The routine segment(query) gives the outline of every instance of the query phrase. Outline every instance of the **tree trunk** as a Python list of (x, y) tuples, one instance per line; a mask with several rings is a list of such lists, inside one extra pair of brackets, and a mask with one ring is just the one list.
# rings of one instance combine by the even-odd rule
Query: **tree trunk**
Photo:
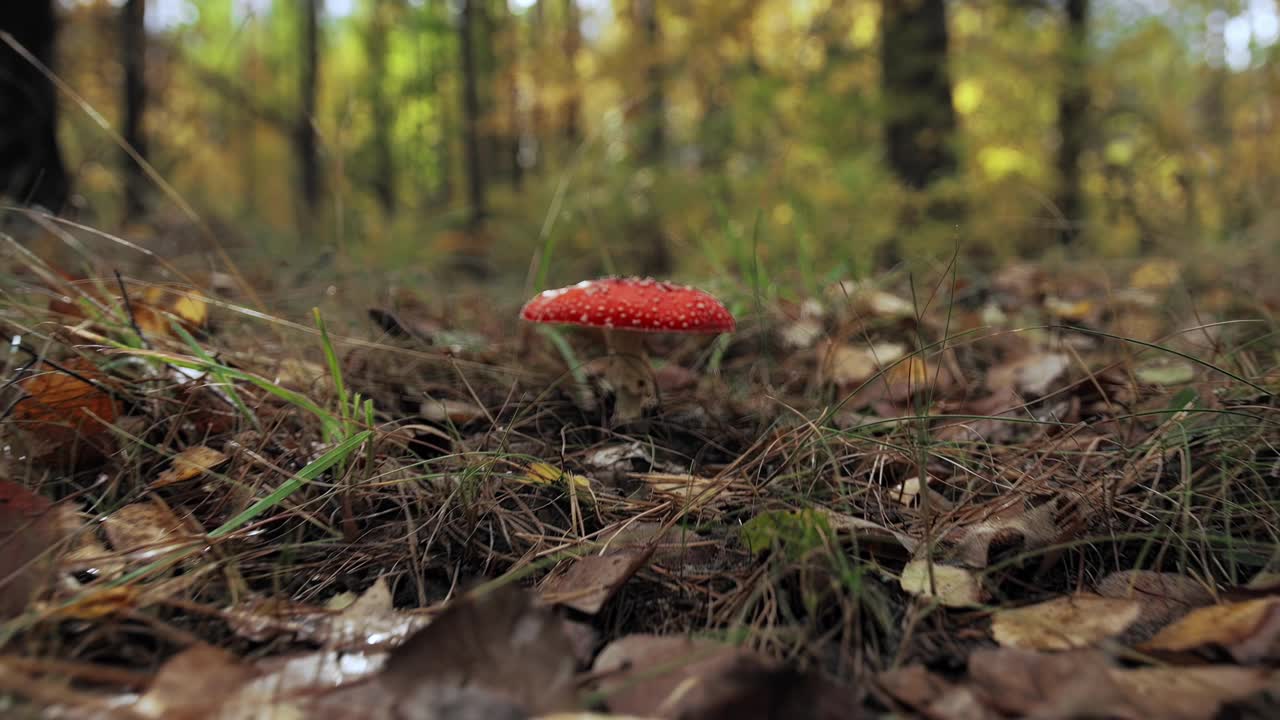
[(301, 4), (301, 67), (299, 91), (300, 101), (299, 113), (295, 121), (294, 142), (305, 210), (309, 213), (319, 207), (321, 192), (321, 177), (318, 154), (318, 142), (315, 123), (317, 104), (319, 61), (319, 24), (320, 0), (298, 0)]
[(1090, 99), (1086, 75), (1088, 64), (1088, 22), (1089, 0), (1067, 0), (1065, 7), (1066, 31), (1062, 62), (1063, 83), (1060, 91), (1058, 123), (1060, 139), (1056, 160), (1059, 182), (1056, 204), (1064, 219), (1064, 225), (1058, 236), (1061, 243), (1069, 244), (1077, 237), (1084, 211), (1083, 190), (1081, 186), (1080, 160), (1088, 137), (1088, 111)]
[(889, 165), (899, 182), (918, 195), (907, 200), (898, 219), (898, 236), (877, 250), (877, 263), (882, 266), (898, 265), (903, 259), (904, 246), (908, 238), (926, 238), (943, 231), (950, 232), (963, 214), (962, 203), (927, 192), (938, 181), (955, 174), (958, 165), (953, 146), (957, 126), (947, 65), (949, 40), (946, 19), (946, 0), (882, 0), (881, 89), (885, 108), (884, 133)]
[[(636, 155), (638, 163), (658, 174), (663, 173), (666, 150), (665, 113), (666, 108), (665, 77), (661, 27), (656, 0), (631, 0), (630, 9), (635, 61), (644, 63), (642, 95), (644, 99), (640, 108)], [(666, 276), (673, 270), (674, 261), (656, 201), (651, 188), (646, 209), (628, 226), (627, 233), (642, 253), (638, 260), (638, 269), (643, 275)]]
[(665, 109), (666, 105), (661, 29), (657, 9), (657, 0), (632, 0), (633, 27), (636, 32), (647, 67), (645, 75), (646, 91), (643, 141), (641, 145), (641, 161), (651, 164), (660, 164), (665, 151), (666, 142), (665, 129)]
[(569, 75), (568, 80), (570, 87), (563, 109), (563, 127), (564, 137), (571, 151), (583, 139), (580, 125), (581, 103), (580, 91), (576, 75), (576, 59), (582, 45), (581, 22), (576, 0), (565, 0), (563, 5), (565, 28), (563, 39), (563, 51), (569, 66)]
[[(24, 54), (28, 54), (48, 69), (53, 65), (56, 30), (54, 0), (20, 0), (0, 14), (0, 56), (0, 196), (7, 196), (18, 202), (41, 206), (56, 212), (62, 210), (70, 191), (70, 184), (57, 140), (56, 94), (53, 84)], [(9, 43), (22, 47), (21, 52)]]
[(467, 184), (467, 200), (469, 205), (468, 228), (477, 231), (483, 224), (487, 216), (486, 192), (484, 172), (482, 165), (480, 141), (480, 99), (477, 85), (478, 81), (473, 38), (477, 16), (477, 6), (481, 0), (463, 0), (458, 31), (460, 59), (462, 74), (462, 94), (464, 159)]
[[(144, 124), (144, 118), (147, 100), (147, 90), (145, 78), (146, 62), (146, 35), (145, 24), (146, 0), (126, 0), (121, 12), (122, 38), (122, 62), (124, 73), (122, 139), (137, 157), (145, 161), (147, 157), (147, 145)], [(126, 221), (138, 218), (144, 214), (147, 179), (142, 165), (128, 152), (124, 152), (122, 159), (124, 170), (124, 217)]]
[(944, 0), (884, 0), (881, 54), (882, 89), (887, 111), (885, 131), (890, 166), (901, 182), (909, 188), (923, 190), (936, 180), (954, 173), (958, 165), (951, 144), (956, 132), (956, 120), (952, 104), (951, 87), (947, 68), (948, 38)]
[(392, 144), (392, 127), (394, 116), (386, 90), (389, 19), (390, 4), (383, 2), (374, 4), (366, 41), (366, 49), (370, 71), (369, 85), (372, 122), (372, 139), (374, 162), (372, 188), (385, 214), (392, 215), (396, 209), (395, 178), (395, 165)]

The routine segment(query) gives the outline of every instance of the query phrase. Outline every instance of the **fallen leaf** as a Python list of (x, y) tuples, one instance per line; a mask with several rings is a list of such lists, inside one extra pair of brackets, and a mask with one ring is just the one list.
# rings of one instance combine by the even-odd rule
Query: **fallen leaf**
[(137, 715), (150, 718), (210, 718), (256, 674), (251, 667), (240, 663), (234, 656), (224, 650), (208, 645), (196, 645), (177, 654), (163, 664), (148, 689), (129, 709)]
[(22, 430), (35, 437), (51, 452), (62, 450), (79, 441), (97, 445), (102, 442), (96, 438), (109, 432), (110, 426), (118, 417), (118, 408), (108, 389), (111, 385), (108, 377), (86, 358), (74, 357), (57, 363), (62, 370), (46, 364), (17, 383), (25, 396), (13, 406), (11, 417)]
[(592, 674), (601, 678), (596, 689), (612, 712), (654, 718), (700, 718), (707, 707), (721, 695), (725, 679), (735, 672), (770, 669), (775, 667), (771, 661), (748, 650), (706, 639), (644, 634), (633, 634), (615, 640), (601, 651), (593, 665)]
[(465, 598), (450, 605), (430, 623), (393, 650), (380, 675), (380, 683), (397, 699), (400, 707), (422, 703), (424, 697), (446, 698), (449, 689), (478, 689), (493, 694), (531, 713), (565, 710), (577, 707), (574, 680), (575, 659), (572, 644), (563, 632), (559, 619), (549, 610), (535, 605), (533, 595), (517, 586), (507, 585), (478, 596)]
[[(920, 498), (921, 481), (919, 477), (913, 477), (905, 480), (895, 486), (889, 491), (889, 495), (893, 501), (907, 507), (913, 507), (919, 504)], [(938, 492), (928, 488), (926, 483), (926, 491), (930, 506), (935, 511), (946, 511), (952, 508), (953, 504)]]
[(1056, 319), (1080, 323), (1090, 322), (1096, 319), (1099, 309), (1096, 303), (1089, 299), (1081, 299), (1071, 300), (1051, 296), (1044, 299), (1043, 304), (1046, 311)]
[(1029, 510), (1023, 502), (1007, 503), (1001, 500), (1001, 506), (987, 519), (963, 525), (948, 532), (944, 537), (954, 545), (948, 557), (968, 567), (983, 568), (988, 566), (994, 553), (1017, 554), (1045, 548), (1057, 539), (1058, 531), (1055, 519), (1057, 506), (1056, 501), (1052, 500)]
[(428, 397), (421, 402), (419, 412), (420, 416), (429, 421), (460, 426), (486, 419), (485, 410), (471, 403), (449, 399), (440, 399)]
[(1090, 647), (1123, 632), (1139, 618), (1142, 604), (1133, 600), (1110, 598), (1089, 594), (1076, 594), (1018, 608), (997, 610), (992, 619), (992, 634), (997, 643), (1005, 647), (1041, 650), (1064, 650)]
[(1110, 670), (1111, 680), (1126, 692), (1131, 704), (1138, 709), (1137, 718), (1162, 718), (1170, 720), (1207, 720), (1218, 717), (1223, 705), (1243, 700), (1272, 686), (1275, 673), (1261, 669), (1220, 666), (1191, 667), (1140, 668), (1128, 670), (1116, 668)]
[(1190, 578), (1175, 574), (1143, 570), (1129, 570), (1111, 573), (1097, 584), (1096, 592), (1103, 597), (1132, 599), (1140, 603), (1141, 611), (1138, 621), (1123, 635), (1127, 642), (1140, 642), (1148, 639), (1162, 627), (1195, 608), (1211, 604), (1214, 598), (1204, 585)]
[(1249, 664), (1280, 658), (1280, 597), (1266, 597), (1248, 601), (1210, 606), (1193, 610), (1161, 630), (1138, 649), (1154, 653), (1182, 653), (1217, 647), (1224, 648), (1238, 663)]
[(1225, 703), (1241, 700), (1266, 688), (1272, 673), (1259, 669), (1215, 666), (1129, 669), (1114, 666), (1107, 654), (1091, 650), (1045, 653), (1006, 648), (997, 650), (981, 649), (971, 654), (968, 665), (969, 676), (991, 705), (1005, 716), (1048, 718), (1106, 717), (1127, 720), (1165, 719), (1170, 720), (1211, 720)]
[(192, 480), (217, 467), (228, 460), (228, 456), (220, 451), (201, 445), (186, 448), (173, 457), (170, 468), (161, 473), (157, 479), (150, 485), (152, 489)]
[(590, 554), (568, 560), (549, 575), (540, 588), (540, 593), (544, 601), (551, 604), (562, 604), (584, 613), (594, 615), (615, 595), (622, 585), (639, 571), (653, 554), (653, 546), (645, 547), (626, 546), (609, 550), (602, 554)]
[(899, 545), (909, 552), (914, 552), (919, 543), (915, 539), (904, 533), (886, 527), (873, 521), (825, 508), (819, 508), (833, 531), (850, 533), (860, 542), (873, 542), (894, 544)]
[(997, 394), (1006, 389), (1011, 389), (1026, 396), (1041, 397), (1062, 378), (1069, 366), (1069, 359), (1064, 353), (1040, 352), (1031, 354), (991, 368), (987, 372), (986, 385), (992, 392)]
[(900, 585), (904, 591), (916, 596), (935, 599), (944, 606), (961, 608), (979, 605), (984, 597), (984, 593), (976, 576), (967, 569), (919, 559), (909, 562), (902, 570), (899, 581)]
[(194, 536), (166, 505), (154, 500), (126, 505), (107, 516), (103, 523), (103, 529), (113, 548), (121, 555), (129, 555), (129, 561), (135, 563), (146, 562), (190, 543)]
[(847, 344), (833, 346), (822, 353), (825, 371), (824, 375), (829, 381), (846, 392), (854, 389), (874, 376), (882, 367), (886, 367), (902, 358), (906, 353), (906, 347), (896, 343), (879, 343), (870, 346)]
[(1159, 291), (1167, 289), (1177, 283), (1181, 277), (1181, 265), (1177, 260), (1165, 258), (1151, 258), (1144, 261), (1131, 273), (1128, 283), (1131, 288), (1139, 290)]
[(583, 490), (590, 491), (590, 480), (584, 476), (564, 471), (545, 462), (535, 461), (528, 464), (526, 473), (516, 477), (519, 481), (536, 485), (556, 485), (563, 482), (566, 486), (571, 486)]
[(1179, 360), (1155, 360), (1134, 368), (1134, 376), (1138, 381), (1148, 385), (1167, 386), (1184, 384), (1192, 382), (1195, 378), (1195, 368), (1189, 361)]
[(0, 619), (5, 619), (22, 613), (31, 601), (46, 585), (52, 577), (56, 559), (52, 551), (59, 537), (53, 504), (47, 499), (16, 483), (0, 479), (0, 551)]
[(380, 577), (357, 597), (344, 594), (332, 597), (324, 608), (272, 599), (245, 602), (226, 612), (227, 622), (236, 634), (258, 642), (266, 641), (283, 635), (321, 645), (332, 650), (365, 652), (374, 649), (394, 646), (428, 624), (427, 616), (394, 609), (390, 588), (384, 577)]

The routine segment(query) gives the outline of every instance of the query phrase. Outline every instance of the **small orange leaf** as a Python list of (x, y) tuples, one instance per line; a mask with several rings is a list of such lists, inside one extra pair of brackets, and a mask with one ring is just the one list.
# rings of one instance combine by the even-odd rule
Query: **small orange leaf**
[(204, 446), (193, 446), (187, 448), (175, 455), (170, 468), (162, 473), (151, 486), (153, 489), (193, 479), (218, 466), (228, 459), (227, 455), (217, 450)]
[(18, 386), (26, 396), (14, 406), (12, 417), (24, 430), (37, 433), (50, 445), (60, 447), (70, 444), (78, 439), (105, 433), (118, 416), (117, 404), (108, 390), (110, 379), (88, 359), (77, 357), (58, 363), (58, 369), (46, 363), (41, 369), (20, 381)]

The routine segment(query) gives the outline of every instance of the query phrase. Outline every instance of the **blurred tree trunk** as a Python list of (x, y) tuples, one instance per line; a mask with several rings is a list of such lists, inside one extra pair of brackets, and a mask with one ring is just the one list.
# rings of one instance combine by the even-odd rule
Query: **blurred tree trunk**
[(321, 192), (321, 178), (318, 154), (318, 141), (315, 123), (317, 103), (319, 64), (319, 24), (320, 0), (298, 0), (300, 4), (301, 38), (300, 55), (301, 68), (299, 89), (300, 105), (294, 128), (294, 143), (307, 218), (304, 218), (303, 227), (309, 225), (311, 213), (319, 207)]
[(903, 184), (915, 190), (923, 190), (936, 180), (954, 173), (958, 165), (951, 145), (957, 125), (952, 103), (951, 88), (947, 67), (949, 43), (944, 0), (884, 0), (881, 54), (882, 90), (887, 108), (885, 132), (890, 166)]
[(495, 76), (502, 78), (503, 93), (506, 97), (504, 132), (500, 133), (496, 144), (505, 154), (505, 163), (513, 189), (519, 191), (523, 183), (524, 168), (521, 161), (521, 150), (525, 127), (521, 111), (519, 82), (520, 68), (520, 43), (519, 20), (511, 13), (507, 0), (501, 0), (496, 32), (492, 33), (490, 42), (494, 50)]
[(374, 4), (366, 38), (366, 50), (370, 72), (369, 86), (372, 121), (372, 140), (374, 159), (372, 186), (381, 208), (388, 216), (394, 214), (396, 209), (395, 178), (395, 165), (392, 146), (392, 127), (395, 117), (386, 91), (388, 60), (388, 34), (392, 19), (390, 13), (394, 9), (391, 3), (383, 1)]
[(881, 246), (877, 261), (884, 266), (897, 264), (902, 258), (902, 241), (928, 226), (931, 230), (957, 222), (963, 211), (961, 204), (927, 192), (939, 181), (954, 175), (958, 166), (953, 146), (957, 128), (948, 69), (949, 42), (945, 0), (882, 0), (881, 91), (885, 107), (884, 134), (890, 168), (903, 185), (918, 194), (904, 209), (899, 221), (898, 239)]
[[(661, 26), (658, 13), (657, 0), (631, 0), (630, 11), (636, 49), (633, 57), (645, 66), (642, 110), (640, 114), (640, 134), (637, 158), (640, 164), (647, 167), (656, 174), (663, 172), (666, 149), (665, 114), (666, 107), (665, 68), (663, 53)], [(629, 234), (637, 245), (647, 250), (640, 259), (640, 271), (647, 275), (662, 276), (670, 273), (674, 264), (667, 237), (658, 212), (655, 191), (661, 181), (655, 181), (649, 191), (647, 207), (629, 230)]]
[(665, 122), (666, 100), (661, 26), (658, 15), (657, 0), (632, 0), (632, 22), (646, 67), (645, 80), (645, 100), (643, 117), (644, 139), (641, 145), (641, 161), (655, 166), (661, 163), (666, 147)]
[[(54, 86), (37, 67), (7, 42), (0, 42), (0, 196), (8, 196), (19, 202), (42, 206), (54, 212), (62, 210), (70, 191), (70, 183), (57, 140), (57, 106)], [(0, 39), (14, 42), (46, 67), (52, 68), (55, 53), (56, 19), (53, 0), (22, 0), (9, 4), (0, 17)]]
[(467, 184), (468, 229), (474, 231), (480, 228), (487, 217), (486, 188), (481, 156), (480, 121), (480, 104), (476, 61), (473, 37), (476, 29), (478, 13), (477, 9), (482, 0), (463, 0), (458, 29), (461, 71), (461, 102), (463, 114), (463, 136), (465, 171)]
[(1078, 236), (1084, 213), (1084, 203), (1080, 164), (1089, 132), (1089, 114), (1090, 96), (1086, 74), (1088, 66), (1088, 26), (1089, 0), (1067, 0), (1065, 5), (1066, 35), (1063, 45), (1062, 68), (1062, 86), (1060, 90), (1058, 124), (1060, 141), (1056, 161), (1059, 183), (1056, 204), (1064, 219), (1064, 225), (1059, 234), (1059, 242), (1069, 244)]
[(569, 66), (568, 81), (569, 89), (563, 106), (563, 132), (571, 153), (582, 139), (580, 123), (581, 105), (580, 89), (576, 73), (576, 60), (582, 44), (581, 21), (576, 0), (564, 0), (563, 6), (565, 29), (563, 37), (563, 52)]
[[(124, 71), (122, 136), (125, 143), (140, 159), (147, 160), (147, 145), (144, 124), (144, 118), (147, 100), (147, 90), (145, 78), (147, 42), (145, 24), (146, 0), (126, 0), (121, 12), (122, 38), (122, 63)], [(139, 218), (144, 214), (147, 179), (143, 166), (125, 151), (122, 158), (124, 169), (124, 217), (126, 221)]]

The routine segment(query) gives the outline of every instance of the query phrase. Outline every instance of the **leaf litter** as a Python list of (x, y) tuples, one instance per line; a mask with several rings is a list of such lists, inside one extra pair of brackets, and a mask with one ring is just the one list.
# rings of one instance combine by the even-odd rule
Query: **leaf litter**
[[(1124, 335), (1201, 357), (1180, 334), (1209, 310), (1178, 305), (1196, 274), (1171, 263), (1135, 268), (1117, 293), (1095, 277), (1026, 265), (974, 280), (982, 293), (926, 302), (893, 283), (843, 283), (760, 316), (777, 322), (724, 340), (709, 378), (708, 347), (695, 340), (651, 340), (669, 355), (657, 375), (663, 407), (637, 427), (607, 432), (608, 391), (581, 388), (536, 334), (520, 340), (482, 298), (417, 318), (430, 303), (396, 303), (394, 325), (375, 314), (371, 343), (343, 341), (333, 358), (283, 345), (264, 354), (264, 334), (223, 332), (197, 294), (163, 285), (130, 299), (161, 310), (140, 327), (152, 349), (83, 354), (68, 347), (37, 361), (12, 386), (5, 458), (12, 498), (0, 597), (10, 616), (5, 653), (33, 648), (24, 665), (5, 660), (6, 694), (46, 708), (50, 717), (587, 717), (875, 717), (1207, 717), (1276, 689), (1277, 623), (1268, 494), (1274, 478), (1276, 372), (1266, 364), (1267, 337), (1245, 323), (1212, 328), (1212, 342), (1244, 349), (1196, 361), (1109, 335)], [(134, 337), (122, 315), (103, 312), (65, 336), (105, 346)], [(366, 399), (379, 433), (319, 472), (306, 470), (364, 425)], [(199, 332), (207, 351), (198, 356), (173, 327)], [(127, 684), (100, 681), (107, 670), (134, 672)], [(105, 295), (74, 303), (118, 307), (120, 299)], [(567, 333), (568, 348), (591, 339)]]

